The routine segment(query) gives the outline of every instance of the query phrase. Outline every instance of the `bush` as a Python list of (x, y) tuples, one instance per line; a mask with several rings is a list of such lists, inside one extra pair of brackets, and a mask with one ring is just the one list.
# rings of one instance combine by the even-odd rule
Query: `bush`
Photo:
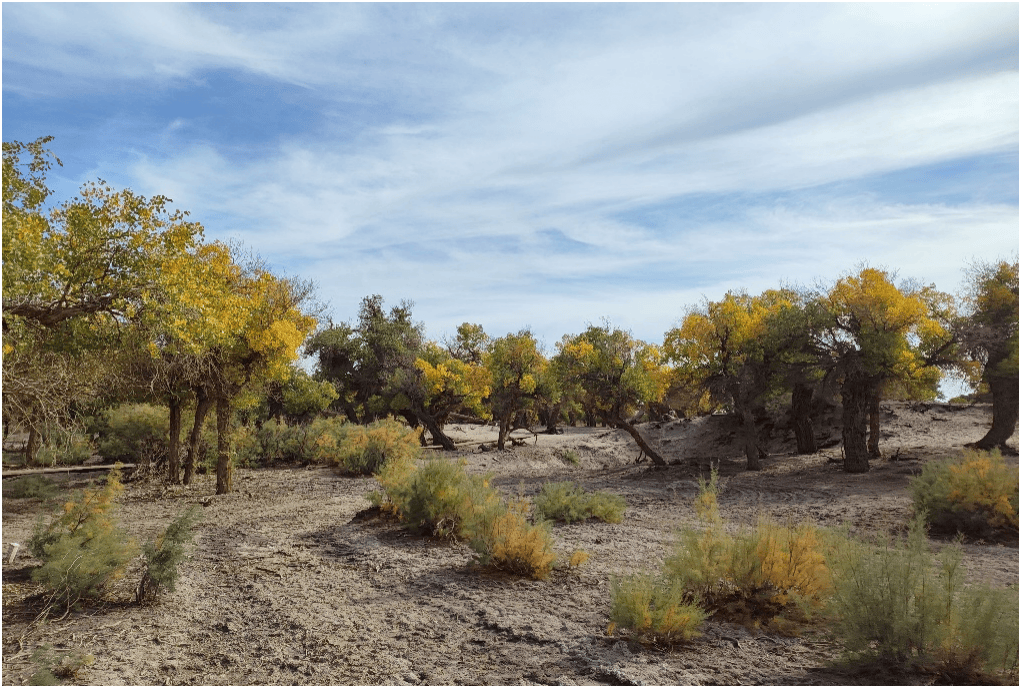
[(621, 523), (626, 506), (625, 500), (619, 496), (603, 492), (587, 493), (578, 485), (571, 482), (545, 483), (534, 501), (536, 513), (544, 519), (562, 521), (569, 523), (595, 518), (610, 523)]
[(706, 612), (696, 605), (677, 582), (642, 574), (623, 578), (611, 580), (611, 631), (617, 627), (632, 631), (640, 640), (669, 646), (689, 641), (699, 635), (698, 629), (706, 619)]
[(68, 432), (47, 433), (48, 441), (36, 452), (35, 464), (42, 466), (71, 465), (81, 465), (92, 456), (93, 447), (89, 439), (76, 429)]
[(309, 435), (314, 438), (312, 453), (314, 460), (335, 465), (345, 472), (356, 475), (372, 475), (377, 473), (387, 461), (394, 459), (400, 460), (417, 457), (420, 445), (416, 431), (393, 419), (386, 419), (364, 426), (346, 423), (340, 419), (319, 419), (310, 426)]
[(479, 561), (482, 565), (540, 580), (548, 578), (556, 558), (551, 534), (547, 523), (530, 524), (523, 513), (524, 504), (519, 507), (506, 509), (494, 518), (479, 519), (473, 525), (470, 545), (479, 556)]
[(199, 507), (193, 506), (172, 522), (162, 534), (153, 542), (147, 542), (143, 549), (143, 554), (145, 561), (145, 569), (136, 593), (136, 602), (140, 604), (154, 601), (163, 590), (174, 592), (178, 575), (178, 565), (184, 558), (185, 545), (193, 540), (191, 529), (200, 516)]
[(51, 593), (51, 602), (62, 602), (70, 606), (80, 599), (97, 595), (105, 585), (120, 576), (129, 561), (134, 557), (136, 548), (115, 522), (115, 499), (124, 491), (119, 479), (119, 473), (116, 469), (111, 471), (103, 489), (87, 489), (64, 505), (62, 511), (45, 527), (39, 524), (29, 543), (30, 549), (35, 556), (43, 560), (44, 564), (33, 572), (32, 577)]
[(373, 503), (400, 516), (413, 531), (434, 535), (449, 536), (469, 541), (482, 565), (543, 580), (548, 576), (555, 560), (552, 537), (546, 524), (530, 525), (525, 516), (526, 504), (521, 502), (509, 507), (502, 498), (499, 492), (490, 486), (488, 477), (466, 474), (463, 463), (455, 463), (439, 458), (432, 459), (417, 467), (409, 455), (399, 454), (397, 458), (388, 461), (376, 476), (386, 494), (372, 496)]
[(158, 460), (166, 454), (169, 436), (169, 413), (167, 408), (148, 404), (122, 404), (103, 413), (103, 421), (99, 430), (100, 436), (97, 451), (106, 460), (133, 462), (140, 459)]
[(38, 475), (28, 475), (4, 482), (2, 487), (3, 499), (25, 499), (30, 498), (49, 499), (55, 496), (59, 490), (55, 482)]
[(914, 510), (918, 514), (922, 514), (935, 532), (961, 532), (971, 535), (982, 535), (994, 532), (1012, 531), (1017, 535), (1019, 524), (1019, 482), (1018, 465), (1008, 465), (997, 449), (989, 453), (969, 450), (960, 458), (931, 463), (924, 466), (921, 475), (913, 479), (911, 486)]
[(837, 618), (835, 629), (850, 656), (903, 664), (909, 663), (960, 678), (980, 673), (1018, 675), (1018, 589), (997, 590), (984, 585), (964, 586), (960, 546), (945, 547), (935, 564), (928, 548), (924, 520), (916, 515), (904, 544), (889, 540), (872, 543), (837, 537), (830, 558), (834, 587), (830, 608)]
[(35, 650), (29, 658), (33, 663), (40, 667), (29, 679), (29, 685), (61, 685), (62, 680), (73, 680), (80, 683), (82, 670), (94, 664), (95, 658), (91, 655), (75, 651), (64, 650), (62, 656), (58, 655), (50, 645), (43, 645)]

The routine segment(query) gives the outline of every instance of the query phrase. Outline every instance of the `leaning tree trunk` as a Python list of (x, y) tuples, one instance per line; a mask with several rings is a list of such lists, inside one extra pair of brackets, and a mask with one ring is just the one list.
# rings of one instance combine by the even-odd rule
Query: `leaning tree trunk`
[(880, 428), (880, 394), (879, 389), (875, 389), (871, 394), (868, 404), (869, 433), (867, 449), (872, 458), (880, 458), (879, 442)]
[[(1008, 449), (1007, 441), (1014, 433), (1019, 417), (1019, 379), (1017, 375), (1011, 376), (990, 376), (987, 381), (991, 392), (993, 405), (993, 417), (991, 427), (984, 437), (975, 443), (974, 447), (985, 450), (990, 450), (995, 448)], [(987, 365), (989, 369), (995, 363), (991, 361)]]
[(180, 398), (172, 393), (168, 400), (170, 415), (169, 439), (168, 444), (168, 482), (172, 484), (178, 483), (180, 479), (180, 437), (182, 422), (182, 406)]
[(229, 494), (232, 490), (233, 468), (230, 451), (230, 421), (231, 413), (230, 400), (225, 397), (217, 397), (216, 404), (217, 448), (216, 494)]
[(868, 409), (874, 385), (868, 376), (860, 374), (849, 374), (845, 379), (841, 386), (842, 404), (842, 434), (844, 453), (844, 471), (851, 473), (864, 473), (869, 471), (869, 453), (866, 432)]
[(813, 430), (811, 415), (812, 402), (814, 391), (812, 386), (804, 385), (796, 385), (792, 391), (791, 409), (792, 425), (796, 441), (798, 454), (812, 454), (818, 451), (816, 440)]
[(434, 441), (439, 443), (445, 450), (452, 451), (456, 451), (456, 446), (452, 439), (443, 432), (434, 418), (429, 414), (423, 411), (415, 410), (415, 415), (430, 433)]
[(184, 465), (183, 484), (189, 485), (194, 474), (195, 462), (197, 457), (202, 428), (206, 417), (214, 402), (203, 389), (199, 389), (196, 393), (196, 410), (192, 429), (189, 435), (189, 443)]
[(644, 453), (658, 466), (667, 466), (667, 461), (642, 437), (637, 428), (626, 420), (620, 419), (605, 418), (604, 421), (608, 426), (617, 427), (626, 431), (633, 439)]
[(497, 449), (501, 451), (505, 449), (506, 440), (510, 432), (511, 424), (511, 414), (507, 414), (499, 419), (498, 432)]

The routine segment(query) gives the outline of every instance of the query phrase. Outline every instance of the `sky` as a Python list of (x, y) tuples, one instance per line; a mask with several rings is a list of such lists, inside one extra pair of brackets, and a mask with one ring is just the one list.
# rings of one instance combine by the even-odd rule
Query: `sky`
[(550, 354), (561, 337), (607, 321), (655, 344), (694, 306), (740, 288), (755, 293), (784, 284), (823, 285), (867, 263), (951, 292), (960, 290), (969, 262), (1015, 258), (1019, 245), (1019, 4), (993, 4), (345, 4), (2, 3), (3, 140), (30, 141), (48, 134), (62, 164), (48, 178), (57, 198), (70, 198), (85, 181), (99, 178), (145, 195), (166, 195), (205, 227), (207, 239), (235, 239), (263, 257), (278, 274), (312, 279), (334, 322), (353, 321), (363, 296), (380, 293), (389, 307), (407, 299), (432, 339), (451, 337), (461, 322), (479, 323), (494, 338), (529, 326)]

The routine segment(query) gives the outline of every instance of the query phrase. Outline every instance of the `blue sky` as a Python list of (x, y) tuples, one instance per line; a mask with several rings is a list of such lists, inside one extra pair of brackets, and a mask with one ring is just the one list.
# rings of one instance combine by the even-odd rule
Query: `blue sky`
[(865, 261), (947, 290), (958, 290), (967, 261), (1015, 257), (1019, 244), (1019, 6), (1013, 3), (919, 4), (57, 4), (3, 3), (3, 139), (28, 141), (49, 134), (63, 165), (50, 180), (61, 198), (97, 176), (146, 195), (165, 194), (205, 225), (207, 238), (240, 239), (280, 272), (314, 279), (336, 322), (353, 319), (363, 296), (379, 292), (389, 305), (408, 298), (433, 339), (450, 335), (462, 321), (481, 323), (495, 337), (529, 325), (547, 346), (604, 318), (654, 343), (704, 296), (716, 300), (731, 288), (756, 292), (785, 283), (829, 282)]

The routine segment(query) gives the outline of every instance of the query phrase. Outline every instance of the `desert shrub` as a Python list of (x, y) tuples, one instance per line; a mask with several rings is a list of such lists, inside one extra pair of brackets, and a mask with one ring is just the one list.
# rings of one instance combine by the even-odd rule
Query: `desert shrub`
[(629, 631), (642, 641), (671, 646), (688, 641), (699, 635), (698, 629), (706, 619), (705, 611), (692, 602), (691, 598), (677, 582), (645, 574), (611, 579), (611, 630), (618, 628)]
[(576, 466), (580, 464), (580, 458), (578, 453), (574, 450), (570, 449), (566, 449), (561, 452), (561, 458), (566, 461), (570, 464)]
[(334, 421), (326, 419), (316, 419), (310, 426), (292, 425), (272, 419), (263, 423), (257, 434), (262, 459), (266, 461), (278, 461), (300, 463), (311, 462), (313, 458), (312, 453), (312, 440), (324, 431), (324, 426)]
[(193, 539), (191, 529), (200, 516), (199, 507), (193, 506), (172, 522), (162, 534), (154, 541), (146, 543), (142, 550), (145, 563), (145, 569), (136, 593), (136, 602), (140, 604), (154, 601), (162, 591), (174, 591), (179, 573), (178, 566), (184, 558), (185, 548)]
[(546, 520), (558, 520), (570, 523), (594, 518), (611, 523), (621, 523), (626, 506), (625, 500), (619, 496), (603, 492), (587, 493), (578, 485), (571, 482), (545, 483), (534, 501), (534, 507), (537, 514)]
[(35, 458), (35, 463), (42, 466), (69, 465), (80, 465), (92, 456), (93, 447), (88, 438), (78, 429), (72, 429), (68, 431), (46, 432), (47, 441), (38, 449)]
[(33, 652), (29, 659), (40, 668), (30, 676), (28, 685), (61, 685), (62, 680), (73, 680), (80, 683), (82, 670), (94, 664), (95, 658), (91, 655), (76, 651), (54, 651), (50, 645), (43, 645)]
[(2, 487), (3, 499), (23, 499), (30, 498), (49, 499), (55, 496), (59, 490), (56, 483), (42, 476), (36, 475), (28, 475), (4, 482)]
[(576, 568), (585, 564), (590, 560), (591, 556), (589, 552), (584, 550), (579, 549), (572, 552), (569, 559), (568, 564), (568, 568)]
[(131, 462), (140, 459), (155, 460), (165, 455), (169, 436), (169, 414), (167, 408), (148, 404), (124, 404), (108, 410), (102, 414), (97, 451), (104, 459)]
[(914, 510), (919, 514), (924, 514), (932, 530), (939, 532), (961, 532), (972, 535), (980, 535), (993, 531), (1011, 530), (1017, 533), (1019, 525), (1019, 480), (1018, 465), (1008, 465), (997, 449), (992, 452), (966, 451), (961, 458), (931, 463), (924, 466), (921, 475), (913, 479), (911, 486)]
[(309, 434), (314, 437), (312, 455), (315, 460), (335, 465), (347, 473), (358, 475), (372, 475), (378, 473), (386, 462), (395, 459), (400, 460), (417, 457), (420, 447), (417, 432), (393, 419), (386, 419), (364, 426), (347, 423), (340, 419), (321, 419), (310, 425)]
[(935, 562), (928, 549), (924, 519), (916, 515), (904, 543), (888, 539), (878, 542), (865, 542), (846, 537), (836, 538), (829, 557), (834, 584), (830, 605), (836, 619), (834, 629), (850, 656), (935, 669), (958, 678), (975, 674), (1018, 676), (1018, 589), (998, 590), (980, 584), (965, 587), (961, 562), (961, 548), (957, 544), (945, 548)]
[(457, 463), (438, 458), (430, 459), (418, 467), (409, 454), (399, 454), (396, 458), (388, 461), (376, 476), (385, 492), (371, 497), (373, 503), (400, 516), (409, 528), (417, 532), (468, 540), (482, 565), (497, 569), (541, 579), (548, 576), (555, 560), (552, 537), (546, 524), (530, 524), (526, 517), (527, 503), (522, 500), (509, 507), (497, 490), (490, 486), (488, 477), (466, 474), (463, 462)]
[(116, 504), (115, 500), (123, 491), (118, 472), (115, 468), (110, 473), (104, 487), (87, 489), (64, 504), (61, 512), (46, 526), (39, 524), (29, 543), (30, 549), (35, 556), (43, 560), (44, 564), (33, 572), (32, 577), (51, 593), (51, 602), (62, 602), (70, 605), (82, 598), (97, 595), (106, 584), (120, 576), (137, 549), (135, 545), (118, 526), (115, 520)]
[(471, 529), (470, 545), (478, 555), (479, 563), (485, 566), (541, 580), (548, 578), (557, 557), (553, 549), (553, 540), (548, 523), (531, 524), (523, 513), (527, 505), (521, 503), (506, 509), (490, 518), (476, 518), (470, 521)]

